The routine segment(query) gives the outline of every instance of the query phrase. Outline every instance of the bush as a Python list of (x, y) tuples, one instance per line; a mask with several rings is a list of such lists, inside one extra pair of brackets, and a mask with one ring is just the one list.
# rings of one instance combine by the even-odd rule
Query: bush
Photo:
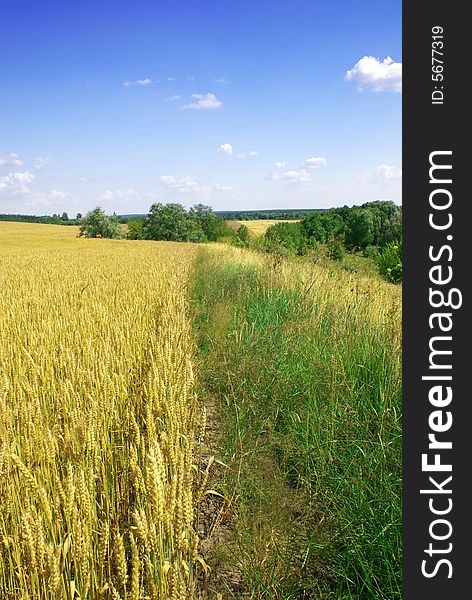
[(370, 245), (365, 248), (364, 253), (363, 253), (365, 258), (376, 259), (378, 258), (379, 254), (379, 250), (378, 246), (372, 245)]
[(242, 246), (247, 247), (249, 246), (250, 240), (250, 233), (248, 228), (246, 225), (242, 225), (238, 228), (237, 233), (237, 237)]
[(381, 253), (376, 260), (381, 276), (392, 283), (398, 283), (402, 281), (402, 242), (391, 242), (385, 246)]
[(94, 238), (119, 238), (121, 233), (118, 218), (115, 214), (111, 216), (107, 216), (103, 210), (97, 206), (94, 210), (90, 211), (81, 219), (79, 233), (79, 237)]
[(332, 239), (327, 243), (327, 247), (326, 251), (327, 257), (333, 260), (338, 261), (342, 260), (345, 252), (344, 245), (340, 239)]
[(128, 221), (127, 229), (126, 238), (132, 240), (141, 240), (143, 237), (143, 232), (144, 218), (135, 218)]
[(304, 234), (300, 222), (291, 223), (285, 222), (281, 222), (273, 225), (267, 229), (264, 238), (264, 243), (267, 249), (280, 248), (285, 251), (294, 252), (299, 255), (305, 254), (307, 249), (307, 240)]

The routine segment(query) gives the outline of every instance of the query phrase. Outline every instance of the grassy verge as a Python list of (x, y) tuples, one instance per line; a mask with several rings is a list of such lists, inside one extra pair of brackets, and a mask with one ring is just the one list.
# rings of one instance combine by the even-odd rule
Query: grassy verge
[(379, 281), (347, 273), (334, 273), (313, 265), (285, 262), (278, 266), (248, 252), (216, 246), (199, 251), (191, 295), (195, 313), (195, 328), (200, 354), (200, 393), (216, 399), (221, 433), (219, 441), (222, 457), (229, 465), (223, 487), (237, 499), (232, 538), (218, 552), (240, 567), (248, 596), (252, 598), (401, 598), (401, 429), (400, 290)]

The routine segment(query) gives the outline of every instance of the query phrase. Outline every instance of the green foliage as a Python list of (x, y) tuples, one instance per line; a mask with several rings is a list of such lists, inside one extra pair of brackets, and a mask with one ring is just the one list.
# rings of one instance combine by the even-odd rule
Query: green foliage
[[(307, 248), (308, 242), (307, 238), (302, 230), (302, 225), (298, 222), (293, 223), (287, 222), (281, 222), (275, 224), (268, 228), (265, 234), (265, 246), (267, 250), (273, 250), (278, 248), (286, 250), (300, 255), (305, 253)], [(316, 215), (318, 213), (312, 213)]]
[(61, 216), (61, 220), (65, 222), (69, 221), (69, 218), (67, 212), (63, 212)]
[(315, 241), (323, 243), (325, 241), (326, 235), (324, 225), (324, 221), (321, 213), (315, 212), (306, 216), (301, 222), (301, 231), (306, 238), (311, 239)]
[(383, 278), (393, 283), (398, 283), (402, 281), (402, 241), (398, 242), (391, 242), (386, 245), (377, 259), (377, 261), (379, 272)]
[(226, 220), (244, 221), (259, 220), (299, 220), (303, 218), (308, 214), (315, 212), (322, 212), (326, 209), (269, 209), (267, 210), (245, 211), (217, 211), (217, 214)]
[(94, 210), (90, 211), (81, 219), (79, 233), (79, 237), (94, 238), (120, 238), (120, 227), (118, 218), (115, 214), (110, 216), (106, 215), (104, 211), (100, 207), (96, 207)]
[(53, 216), (45, 216), (39, 217), (38, 222), (44, 224), (55, 224), (60, 225), (65, 223), (60, 219), (59, 215), (54, 214)]
[(219, 238), (224, 237), (228, 228), (223, 218), (216, 215), (213, 211), (211, 207), (201, 204), (197, 204), (189, 209), (189, 214), (196, 222), (200, 227), (204, 237), (203, 241), (217, 241)]
[(237, 237), (242, 246), (247, 247), (249, 246), (250, 240), (250, 233), (248, 228), (246, 225), (242, 225), (238, 228), (237, 233)]
[(365, 248), (363, 254), (365, 258), (376, 259), (379, 255), (379, 247), (374, 245), (370, 245)]
[(374, 240), (374, 221), (372, 212), (369, 209), (358, 208), (351, 211), (347, 224), (346, 237), (345, 237), (347, 246), (353, 249), (362, 249), (369, 245), (373, 244)]
[(148, 216), (143, 225), (143, 235), (144, 239), (155, 240), (182, 241), (199, 241), (203, 235), (201, 228), (197, 231), (195, 219), (192, 218), (182, 205), (175, 203), (164, 204), (160, 203), (156, 203), (151, 206)]
[(339, 261), (343, 259), (345, 252), (344, 245), (341, 240), (336, 238), (331, 238), (333, 239), (329, 240), (326, 246), (326, 251), (327, 257), (332, 260)]
[(145, 218), (133, 218), (128, 221), (127, 225), (127, 229), (126, 238), (132, 240), (139, 240), (143, 239), (143, 229)]

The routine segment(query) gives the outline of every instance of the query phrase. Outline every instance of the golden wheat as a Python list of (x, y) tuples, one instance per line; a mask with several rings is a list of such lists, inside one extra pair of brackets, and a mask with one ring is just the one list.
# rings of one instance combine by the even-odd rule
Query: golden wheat
[(197, 438), (204, 428), (193, 388), (192, 348), (185, 296), (187, 278), (196, 247), (184, 244), (77, 239), (74, 228), (0, 222), (0, 597), (41, 599), (108, 598), (150, 599), (191, 598), (194, 590), (198, 540), (194, 527), (194, 510), (204, 482), (196, 480)]

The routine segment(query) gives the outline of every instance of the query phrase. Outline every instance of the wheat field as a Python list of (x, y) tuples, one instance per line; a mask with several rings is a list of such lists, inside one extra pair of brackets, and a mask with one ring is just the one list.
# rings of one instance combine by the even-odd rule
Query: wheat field
[(194, 526), (196, 505), (205, 485), (205, 470), (198, 465), (197, 444), (205, 426), (199, 413), (192, 374), (192, 347), (186, 301), (186, 284), (196, 246), (184, 244), (77, 239), (75, 227), (0, 223), (0, 598), (5, 599), (181, 599), (193, 597), (197, 570), (205, 568)]

